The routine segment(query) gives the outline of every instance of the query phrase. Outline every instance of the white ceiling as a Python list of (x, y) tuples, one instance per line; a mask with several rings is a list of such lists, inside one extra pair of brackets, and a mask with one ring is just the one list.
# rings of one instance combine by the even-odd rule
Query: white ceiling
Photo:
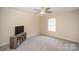
[[(79, 10), (79, 7), (50, 7), (50, 10), (54, 12), (53, 13), (66, 12), (75, 10)], [(38, 12), (33, 9), (40, 9), (41, 11), (41, 7), (14, 7), (14, 9), (15, 9), (27, 12), (35, 13)]]

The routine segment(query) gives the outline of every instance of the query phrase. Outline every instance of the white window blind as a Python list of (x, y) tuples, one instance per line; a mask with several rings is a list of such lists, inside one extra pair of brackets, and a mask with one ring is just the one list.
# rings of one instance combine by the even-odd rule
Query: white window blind
[(54, 31), (55, 33), (56, 29), (56, 18), (49, 18), (48, 21), (48, 31)]

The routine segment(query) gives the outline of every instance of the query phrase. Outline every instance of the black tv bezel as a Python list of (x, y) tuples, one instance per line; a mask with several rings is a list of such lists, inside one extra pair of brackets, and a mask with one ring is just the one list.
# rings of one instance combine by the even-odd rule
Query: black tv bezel
[(15, 35), (17, 35), (23, 32), (24, 32), (24, 26), (15, 26)]

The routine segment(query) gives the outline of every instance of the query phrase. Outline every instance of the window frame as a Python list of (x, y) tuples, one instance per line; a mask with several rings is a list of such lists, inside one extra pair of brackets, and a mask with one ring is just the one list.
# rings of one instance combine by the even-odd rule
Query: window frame
[[(48, 31), (55, 32), (56, 32), (56, 19), (55, 17), (51, 17), (53, 18), (48, 18)], [(55, 27), (55, 29), (53, 30), (49, 29), (49, 25), (50, 27), (49, 22), (50, 19), (55, 19), (54, 22), (55, 20), (55, 24), (54, 25), (52, 24), (51, 26), (55, 26), (53, 28)]]

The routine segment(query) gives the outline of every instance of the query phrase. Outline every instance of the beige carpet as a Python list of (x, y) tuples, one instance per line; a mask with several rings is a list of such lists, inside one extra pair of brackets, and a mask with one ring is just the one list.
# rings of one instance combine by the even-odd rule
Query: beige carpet
[(75, 51), (79, 50), (78, 48), (78, 44), (68, 41), (60, 39), (50, 37), (42, 35), (39, 35), (35, 36), (26, 40), (16, 49), (10, 49), (8, 48), (4, 50), (8, 51)]

